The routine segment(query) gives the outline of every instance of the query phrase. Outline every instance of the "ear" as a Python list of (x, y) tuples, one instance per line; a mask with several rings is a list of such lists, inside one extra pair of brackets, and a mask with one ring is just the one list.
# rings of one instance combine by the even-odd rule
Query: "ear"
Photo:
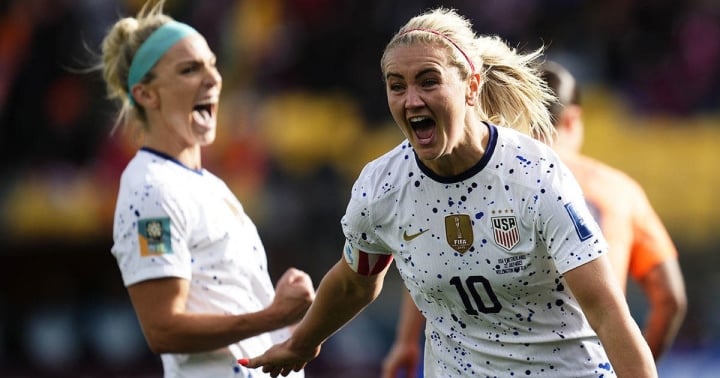
[(566, 105), (562, 111), (560, 115), (560, 119), (558, 121), (558, 126), (562, 128), (572, 132), (576, 132), (576, 129), (581, 125), (580, 121), (582, 115), (580, 106), (574, 105)]
[(474, 106), (477, 104), (481, 78), (479, 73), (472, 73), (468, 79), (465, 97), (466, 97), (466, 104), (470, 106)]
[(156, 107), (158, 102), (158, 98), (157, 94), (145, 85), (141, 83), (137, 83), (132, 88), (132, 95), (136, 103), (144, 108), (151, 108)]

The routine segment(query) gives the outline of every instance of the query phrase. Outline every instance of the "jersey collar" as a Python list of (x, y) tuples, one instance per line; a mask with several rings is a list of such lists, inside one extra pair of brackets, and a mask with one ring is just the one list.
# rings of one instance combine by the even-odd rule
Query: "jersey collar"
[(488, 163), (494, 152), (497, 143), (498, 135), (496, 126), (483, 121), (483, 124), (487, 126), (489, 131), (489, 139), (487, 148), (481, 159), (476, 164), (466, 171), (454, 176), (447, 177), (438, 175), (421, 162), (421, 161), (413, 149), (414, 158), (420, 170), (428, 177), (440, 183), (449, 184), (463, 181), (473, 176), (482, 170)]

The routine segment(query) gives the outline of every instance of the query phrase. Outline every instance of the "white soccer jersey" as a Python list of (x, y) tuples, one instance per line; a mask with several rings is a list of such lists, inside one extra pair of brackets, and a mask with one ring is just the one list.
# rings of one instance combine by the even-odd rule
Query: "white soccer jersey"
[(586, 207), (578, 184), (552, 150), (545, 145), (513, 130), (488, 125), (490, 134), (487, 152), (477, 166), (456, 177), (440, 177), (418, 162), (410, 144), (406, 141), (365, 167), (355, 184), (342, 225), (349, 247), (373, 254), (393, 254), (397, 268), (418, 307), (426, 318), (425, 373), (427, 377), (477, 376), (482, 377), (608, 377), (615, 375), (598, 338), (581, 312), (580, 306), (567, 287), (561, 274), (605, 254), (606, 243)]
[[(143, 148), (132, 159), (122, 174), (114, 222), (114, 245), (112, 249), (126, 286), (150, 279), (165, 277), (179, 277), (191, 281), (186, 311), (196, 313), (239, 314), (259, 311), (270, 304), (274, 296), (274, 288), (268, 273), (265, 251), (254, 224), (244, 211), (243, 207), (224, 182), (206, 170), (195, 171), (160, 153)], [(284, 340), (289, 335), (285, 329), (250, 338), (212, 352), (187, 354), (165, 354), (161, 356), (166, 377), (253, 377), (268, 376), (259, 369), (250, 370), (238, 364), (236, 359), (260, 355), (273, 345)]]

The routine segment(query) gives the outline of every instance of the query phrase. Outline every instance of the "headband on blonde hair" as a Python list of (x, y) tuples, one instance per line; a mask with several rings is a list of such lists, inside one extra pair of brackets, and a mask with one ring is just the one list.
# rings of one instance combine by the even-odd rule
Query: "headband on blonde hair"
[(421, 28), (413, 28), (406, 30), (399, 34), (398, 37), (409, 33), (415, 31), (421, 31), (433, 34), (441, 37), (447, 41), (455, 47), (465, 58), (470, 66), (472, 73), (475, 73), (475, 67), (469, 57), (460, 47), (457, 43), (443, 33), (431, 29)]
[(163, 55), (177, 42), (181, 39), (191, 34), (199, 34), (196, 30), (189, 25), (175, 21), (171, 21), (166, 23), (152, 33), (141, 45), (134, 56), (129, 69), (128, 80), (128, 96), (131, 104), (135, 106), (135, 101), (132, 94), (132, 87), (139, 82), (152, 68)]

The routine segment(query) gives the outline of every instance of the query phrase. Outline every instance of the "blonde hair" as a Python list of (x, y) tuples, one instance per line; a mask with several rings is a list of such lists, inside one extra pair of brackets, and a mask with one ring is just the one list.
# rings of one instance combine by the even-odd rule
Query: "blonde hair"
[(432, 44), (439, 44), (445, 47), (449, 54), (450, 63), (458, 68), (464, 80), (474, 73), (480, 73), (479, 101), (476, 109), (480, 118), (497, 125), (513, 128), (543, 141), (550, 142), (554, 140), (556, 131), (546, 105), (555, 101), (555, 96), (540, 77), (537, 68), (543, 52), (543, 48), (524, 54), (510, 47), (497, 36), (476, 36), (470, 21), (452, 9), (440, 7), (414, 17), (396, 33), (387, 45), (381, 59), (381, 67), (384, 72), (388, 51), (399, 45), (409, 45), (417, 43)]
[[(112, 100), (120, 100), (121, 106), (113, 131), (120, 125), (127, 126), (132, 116), (137, 117), (146, 128), (144, 109), (138, 105), (133, 106), (130, 101), (130, 96), (127, 85), (130, 66), (137, 51), (144, 41), (156, 30), (163, 25), (174, 20), (169, 16), (163, 14), (162, 10), (165, 0), (149, 1), (141, 8), (136, 17), (126, 17), (119, 20), (113, 25), (102, 42), (102, 61), (100, 65), (106, 85), (107, 97)], [(150, 81), (154, 76), (151, 71), (140, 81), (145, 83)]]

